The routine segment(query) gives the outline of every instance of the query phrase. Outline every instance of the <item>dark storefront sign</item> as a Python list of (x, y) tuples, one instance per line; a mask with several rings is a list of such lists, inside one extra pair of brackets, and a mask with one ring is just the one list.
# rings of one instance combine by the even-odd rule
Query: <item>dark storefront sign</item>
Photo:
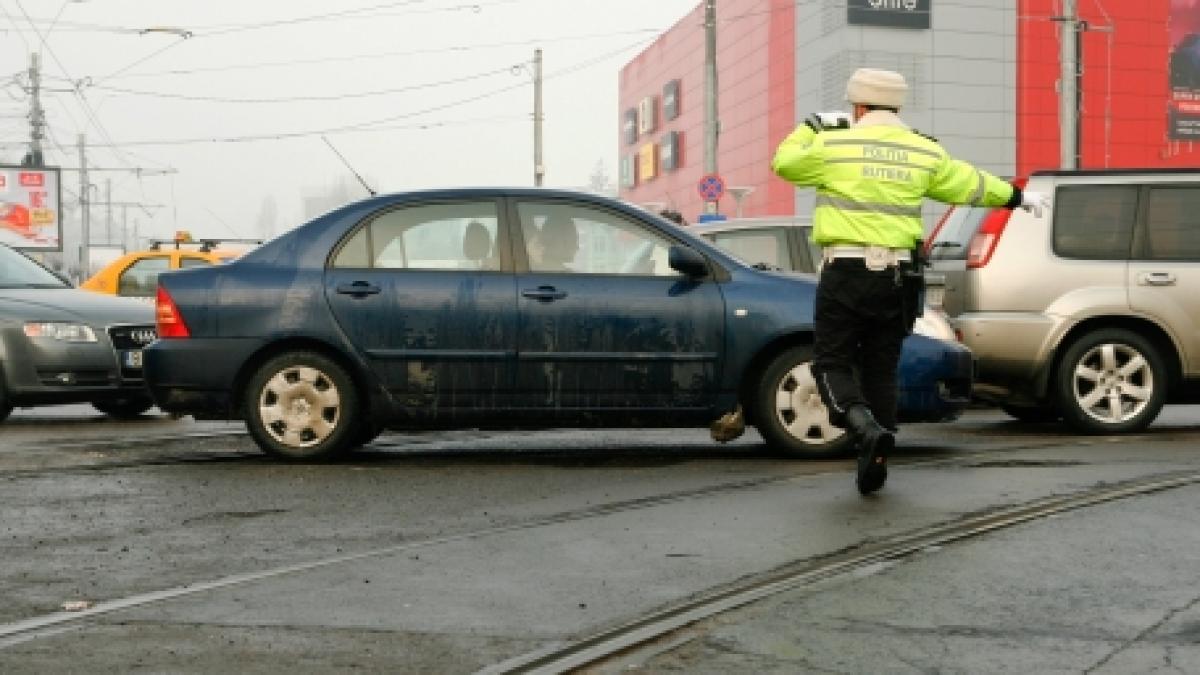
[(930, 28), (931, 4), (933, 0), (848, 0), (848, 23), (854, 25), (865, 25), (925, 29)]
[(1200, 140), (1200, 15), (1188, 0), (1172, 0), (1170, 20), (1171, 50), (1169, 56), (1169, 137), (1174, 140)]

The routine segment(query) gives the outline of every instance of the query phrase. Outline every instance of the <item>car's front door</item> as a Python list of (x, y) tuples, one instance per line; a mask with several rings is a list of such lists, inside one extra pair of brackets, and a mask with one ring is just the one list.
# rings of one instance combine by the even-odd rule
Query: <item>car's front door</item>
[(516, 200), (513, 205), (514, 236), (519, 234), (517, 286), (519, 317), (516, 390), (519, 404), (573, 415), (581, 410), (697, 411), (713, 405), (724, 338), (723, 295), (711, 276), (692, 280), (667, 266), (672, 237), (649, 223), (596, 206), (563, 201)]
[(1153, 185), (1144, 187), (1142, 192), (1143, 216), (1134, 244), (1134, 253), (1128, 267), (1128, 288), (1130, 305), (1136, 311), (1155, 318), (1164, 325), (1181, 344), (1184, 372), (1194, 377), (1200, 370), (1200, 297), (1196, 294), (1200, 286), (1200, 228), (1196, 228), (1196, 214), (1200, 213), (1200, 185)]
[(333, 255), (325, 276), (325, 293), (340, 326), (392, 394), (401, 417), (450, 419), (492, 412), (507, 407), (512, 385), (516, 343), (516, 294), (505, 230), (499, 216), (499, 201), (479, 200), (402, 206), (374, 216), (347, 236)]

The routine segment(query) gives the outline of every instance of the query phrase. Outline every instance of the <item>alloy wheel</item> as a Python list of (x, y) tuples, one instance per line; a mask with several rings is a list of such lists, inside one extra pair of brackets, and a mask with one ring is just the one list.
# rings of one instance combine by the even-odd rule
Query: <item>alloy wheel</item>
[(1085, 352), (1076, 363), (1072, 380), (1075, 399), (1080, 410), (1093, 419), (1106, 424), (1119, 424), (1140, 415), (1150, 403), (1155, 387), (1153, 368), (1145, 356), (1136, 349), (1126, 344), (1105, 342), (1096, 345)]

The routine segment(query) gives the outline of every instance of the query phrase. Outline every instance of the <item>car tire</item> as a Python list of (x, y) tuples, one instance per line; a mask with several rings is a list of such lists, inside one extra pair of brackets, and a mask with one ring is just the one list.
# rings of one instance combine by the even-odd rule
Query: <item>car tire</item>
[(843, 430), (830, 424), (826, 407), (819, 396), (811, 370), (812, 360), (810, 346), (791, 347), (780, 353), (767, 365), (756, 388), (753, 401), (754, 411), (753, 418), (760, 433), (770, 447), (787, 455), (806, 458), (828, 458), (844, 456), (853, 450), (853, 438)]
[(1004, 405), (1000, 407), (1005, 413), (1022, 422), (1036, 424), (1053, 422), (1058, 421), (1061, 417), (1060, 413), (1050, 405), (1044, 405), (1039, 407), (1029, 406)]
[(358, 428), (361, 423), (357, 391), (345, 369), (328, 357), (312, 351), (297, 351), (279, 355), (265, 362), (251, 377), (243, 393), (244, 416), (249, 433), (264, 452), (275, 457), (291, 460), (322, 460), (332, 458), (350, 448), (361, 433)]
[(1086, 334), (1073, 342), (1064, 353), (1053, 379), (1057, 406), (1066, 422), (1078, 431), (1091, 434), (1127, 433), (1145, 429), (1159, 414), (1165, 402), (1168, 379), (1163, 359), (1158, 350), (1149, 340), (1134, 332), (1116, 328), (1107, 328)]
[(112, 418), (122, 420), (136, 419), (154, 406), (153, 401), (148, 398), (135, 396), (126, 398), (94, 401), (91, 404), (96, 410)]

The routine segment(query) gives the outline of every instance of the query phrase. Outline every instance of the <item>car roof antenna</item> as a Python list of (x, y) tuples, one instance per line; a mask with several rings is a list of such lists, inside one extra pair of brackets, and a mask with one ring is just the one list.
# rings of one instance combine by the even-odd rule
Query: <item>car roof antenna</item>
[(350, 164), (346, 159), (329, 140), (326, 136), (322, 135), (321, 137), (330, 148), (354, 175), (372, 197), (376, 195), (376, 191), (372, 189), (362, 177)]

